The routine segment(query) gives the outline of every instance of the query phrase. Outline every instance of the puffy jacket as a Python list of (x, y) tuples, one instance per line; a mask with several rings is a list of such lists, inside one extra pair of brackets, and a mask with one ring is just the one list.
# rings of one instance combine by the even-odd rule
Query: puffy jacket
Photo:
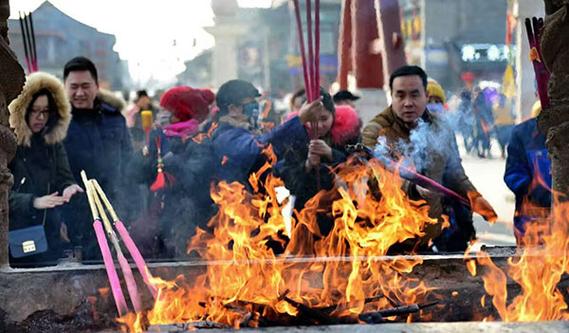
[[(461, 163), (461, 159), (454, 134), (438, 117), (426, 111), (421, 118), (427, 126), (430, 134), (425, 137), (427, 147), (420, 154), (422, 166), (417, 168), (418, 172), (456, 192), (466, 198), (469, 192), (479, 195), (477, 191), (466, 175)], [(365, 145), (374, 148), (378, 142), (378, 137), (384, 137), (389, 158), (396, 159), (406, 155), (406, 151), (401, 151), (400, 147), (412, 145), (410, 140), (413, 130), (408, 128), (396, 115), (392, 109), (388, 108), (376, 116), (363, 130), (362, 141)], [(445, 204), (440, 197), (426, 199), (430, 207), (429, 215), (434, 218), (439, 218), (445, 211)], [(441, 225), (431, 225), (427, 227), (425, 241), (441, 235)], [(411, 199), (421, 199), (414, 186), (408, 182), (404, 182), (404, 190)], [(432, 139), (437, 142), (428, 142)]]
[(507, 185), (515, 195), (516, 201), (516, 206), (514, 220), (515, 231), (518, 238), (523, 235), (526, 223), (540, 216), (547, 215), (551, 206), (551, 164), (545, 144), (546, 136), (538, 131), (536, 118), (532, 118), (514, 127), (509, 143), (504, 180)]
[(67, 137), (64, 142), (68, 155), (70, 166), (75, 179), (79, 182), (81, 181), (80, 174), (81, 170), (85, 170), (89, 178), (96, 178), (112, 199), (116, 198), (121, 186), (121, 181), (125, 179), (127, 165), (132, 153), (132, 145), (129, 133), (126, 127), (125, 120), (121, 113), (121, 108), (125, 106), (121, 101), (108, 93), (101, 92), (95, 101), (95, 108), (91, 110), (82, 110), (72, 109), (73, 119), (70, 124)]
[[(132, 144), (125, 120), (121, 113), (125, 103), (109, 93), (100, 91), (95, 101), (95, 106), (93, 110), (82, 110), (72, 109), (73, 119), (70, 125), (67, 137), (64, 142), (73, 176), (78, 183), (82, 184), (80, 173), (84, 169), (89, 178), (97, 179), (120, 215), (124, 216), (125, 210), (123, 206), (129, 198), (126, 193), (131, 178), (127, 169), (132, 152)], [(99, 259), (100, 255), (95, 236), (91, 226), (92, 219), (86, 198), (82, 197), (73, 199), (71, 207), (64, 211), (66, 220), (74, 222), (69, 224), (70, 235), (74, 244), (82, 246), (84, 259)]]
[(262, 149), (268, 145), (271, 144), (276, 155), (280, 157), (285, 151), (299, 149), (308, 145), (309, 139), (306, 130), (298, 117), (295, 117), (265, 134), (261, 135), (255, 135), (247, 126), (248, 124), (244, 121), (240, 122), (228, 117), (222, 117), (219, 122), (219, 126), (215, 131), (212, 138), (212, 142), (216, 159), (221, 162), (217, 166), (217, 179), (229, 182), (237, 181), (246, 184), (250, 173), (255, 170), (255, 166), (261, 166), (264, 160), (262, 153)]
[[(62, 221), (59, 208), (38, 210), (33, 207), (34, 199), (56, 192), (62, 193), (65, 188), (75, 183), (69, 166), (66, 152), (62, 142), (66, 135), (71, 118), (70, 107), (64, 92), (63, 86), (58, 79), (46, 73), (37, 72), (29, 76), (22, 92), (19, 97), (10, 104), (10, 123), (16, 134), (18, 144), (16, 156), (8, 166), (14, 177), (14, 184), (9, 194), (9, 229), (13, 230), (37, 225), (44, 224), (49, 249), (47, 253), (22, 258), (18, 261), (34, 262), (57, 259), (61, 254), (60, 226)], [(55, 103), (56, 113), (50, 114), (46, 126), (42, 132), (33, 134), (26, 121), (26, 114), (34, 94), (43, 89), (48, 89)]]

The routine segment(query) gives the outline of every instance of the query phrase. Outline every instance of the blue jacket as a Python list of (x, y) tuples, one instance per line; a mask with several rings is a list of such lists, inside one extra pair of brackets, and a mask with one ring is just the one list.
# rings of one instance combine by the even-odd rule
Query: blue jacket
[(525, 224), (533, 218), (532, 214), (527, 212), (528, 205), (535, 207), (548, 209), (551, 205), (551, 164), (545, 144), (545, 135), (539, 132), (537, 126), (537, 120), (533, 118), (514, 127), (508, 147), (508, 152), (504, 180), (511, 191), (515, 194), (516, 202), (516, 210), (514, 218), (514, 224), (517, 235), (523, 235)]
[[(132, 144), (125, 120), (118, 108), (96, 98), (94, 110), (72, 110), (73, 117), (64, 144), (66, 149), (71, 171), (77, 184), (83, 184), (80, 175), (81, 170), (85, 170), (87, 177), (97, 179), (114, 206), (118, 210), (119, 216), (124, 216), (125, 210), (123, 206), (126, 201), (125, 185), (130, 178), (127, 168), (132, 152)], [(99, 252), (91, 225), (92, 219), (85, 194), (72, 199), (70, 206), (65, 208), (64, 213), (65, 219), (68, 223), (69, 235), (74, 245), (83, 246), (83, 259), (94, 259), (99, 257)]]
[(284, 153), (290, 149), (299, 149), (308, 145), (309, 141), (308, 135), (303, 125), (297, 116), (267, 133), (262, 135), (255, 135), (250, 130), (227, 123), (221, 122), (213, 135), (212, 142), (216, 159), (222, 162), (217, 165), (217, 179), (229, 182), (237, 181), (246, 184), (249, 174), (264, 160), (262, 154), (262, 149), (268, 145), (271, 144), (277, 157), (281, 157)]
[(64, 144), (67, 152), (71, 170), (78, 184), (82, 184), (80, 171), (85, 170), (89, 178), (96, 178), (112, 198), (120, 188), (120, 184), (127, 172), (126, 167), (132, 153), (132, 145), (129, 132), (126, 127), (125, 119), (117, 108), (107, 103), (96, 100), (95, 111), (79, 111), (73, 108), (72, 112), (73, 116)]

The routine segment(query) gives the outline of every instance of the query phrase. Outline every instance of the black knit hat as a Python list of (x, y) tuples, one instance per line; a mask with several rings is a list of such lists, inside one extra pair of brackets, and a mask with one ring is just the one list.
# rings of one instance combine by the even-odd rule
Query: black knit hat
[(225, 82), (219, 89), (216, 96), (216, 102), (218, 107), (222, 110), (226, 109), (229, 105), (233, 104), (237, 105), (244, 99), (250, 97), (255, 98), (261, 96), (259, 92), (250, 82), (236, 79)]
[(354, 101), (360, 99), (360, 97), (352, 94), (350, 91), (346, 90), (342, 90), (338, 92), (333, 96), (333, 98), (334, 102), (338, 102), (340, 101), (347, 100)]

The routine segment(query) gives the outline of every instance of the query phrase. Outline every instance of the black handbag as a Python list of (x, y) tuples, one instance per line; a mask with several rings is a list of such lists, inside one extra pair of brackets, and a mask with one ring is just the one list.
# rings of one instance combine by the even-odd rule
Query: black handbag
[(30, 227), (9, 231), (8, 237), (9, 239), (9, 245), (10, 255), (15, 258), (19, 258), (46, 252), (48, 249), (48, 245), (44, 225), (43, 224)]
[[(45, 225), (47, 213), (47, 210), (44, 210), (43, 215), (42, 224), (36, 225), (29, 227), (9, 231), (8, 236), (9, 249), (10, 255), (14, 258), (21, 258), (46, 252), (48, 249), (48, 245), (45, 230)], [(50, 193), (51, 184), (48, 184), (47, 193)], [(25, 181), (25, 177), (21, 182)]]

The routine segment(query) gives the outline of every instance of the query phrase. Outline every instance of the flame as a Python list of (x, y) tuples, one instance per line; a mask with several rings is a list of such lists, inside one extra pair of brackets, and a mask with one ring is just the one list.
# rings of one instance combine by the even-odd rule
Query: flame
[[(401, 189), (402, 185), (399, 175), (383, 168), (379, 162), (373, 160), (365, 164), (352, 159), (336, 170), (337, 186), (331, 191), (321, 191), (306, 203), (303, 209), (286, 218), (281, 211), (287, 203), (276, 190), (285, 184), (268, 172), (277, 159), (269, 148), (265, 153), (268, 162), (248, 179), (251, 190), (239, 183), (219, 183), (212, 187), (211, 198), (220, 209), (209, 222), (212, 233), (199, 229), (189, 243), (188, 251), (196, 251), (208, 264), (205, 273), (188, 282), (182, 275), (172, 281), (165, 281), (158, 278), (153, 281), (160, 291), (152, 309), (143, 314), (149, 325), (211, 321), (238, 328), (247, 316), (298, 315), (299, 310), (283, 296), (311, 307), (334, 307), (332, 315), (339, 317), (356, 317), (365, 310), (391, 307), (391, 302), (409, 304), (424, 300), (431, 289), (423, 282), (407, 276), (422, 260), (416, 257), (384, 257), (392, 245), (425, 237), (425, 228), (442, 222), (428, 216), (429, 207), (422, 202), (410, 201)], [(122, 317), (120, 321), (128, 326), (130, 331), (141, 332), (139, 314)], [(387, 296), (369, 304), (365, 304), (365, 298), (378, 295)], [(322, 221), (329, 221), (332, 225), (330, 232), (321, 231)]]
[[(507, 322), (522, 321), (565, 320), (569, 319), (568, 306), (558, 285), (563, 275), (569, 272), (569, 204), (556, 201), (554, 206), (552, 218), (542, 218), (528, 224), (522, 242), (526, 247), (522, 249), (519, 257), (509, 258), (507, 273), (495, 265), (487, 254), (483, 252), (477, 258), (478, 264), (483, 267), (484, 272), (482, 276), (487, 294), (492, 296), (492, 302), (501, 319)], [(513, 298), (507, 305), (508, 297), (507, 283), (508, 277), (521, 287), (521, 293)]]

